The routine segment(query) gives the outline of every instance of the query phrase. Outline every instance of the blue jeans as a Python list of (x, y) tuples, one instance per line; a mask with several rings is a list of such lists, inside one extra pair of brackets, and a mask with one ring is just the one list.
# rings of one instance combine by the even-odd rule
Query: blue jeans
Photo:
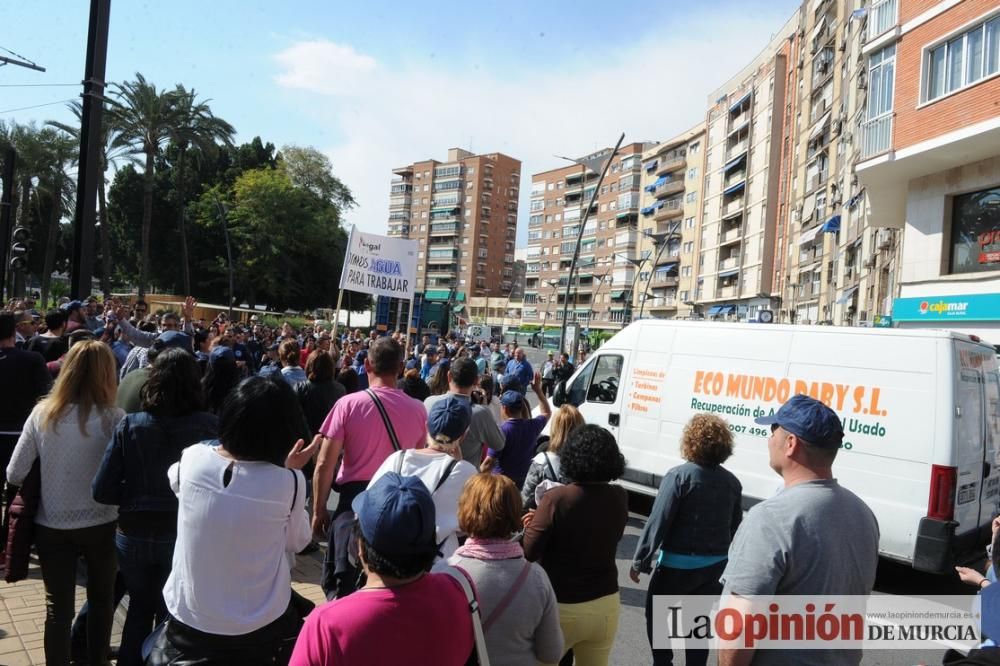
[(130, 600), (122, 635), (118, 661), (119, 666), (142, 665), (141, 649), (144, 640), (155, 624), (165, 620), (167, 615), (162, 591), (171, 570), (176, 535), (156, 535), (144, 536), (126, 535), (119, 531), (115, 534), (120, 568)]

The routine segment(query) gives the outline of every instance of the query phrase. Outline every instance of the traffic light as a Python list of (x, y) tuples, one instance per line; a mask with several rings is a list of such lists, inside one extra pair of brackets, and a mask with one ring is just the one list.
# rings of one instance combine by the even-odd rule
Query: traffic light
[(31, 239), (31, 235), (29, 230), (23, 226), (14, 228), (12, 235), (12, 244), (10, 250), (11, 257), (10, 262), (10, 268), (15, 271), (27, 271), (29, 246)]

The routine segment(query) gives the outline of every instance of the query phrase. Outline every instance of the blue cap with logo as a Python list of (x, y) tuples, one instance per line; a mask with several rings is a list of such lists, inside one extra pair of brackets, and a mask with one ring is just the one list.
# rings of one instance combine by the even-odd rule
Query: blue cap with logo
[(192, 340), (190, 336), (180, 331), (167, 330), (159, 334), (156, 339), (156, 346), (160, 348), (180, 348), (192, 353)]
[(352, 507), (358, 518), (360, 530), (366, 542), (382, 554), (412, 554), (424, 552), (435, 547), (436, 516), (434, 504), (430, 493), (422, 481), (416, 476), (401, 476), (394, 472), (388, 472), (373, 483), (353, 500)]
[(841, 420), (834, 411), (823, 403), (808, 396), (800, 394), (791, 398), (772, 415), (756, 418), (755, 422), (760, 425), (777, 425), (812, 445), (827, 448), (838, 448), (842, 445), (843, 435), (843, 428)]
[(237, 361), (234, 353), (230, 348), (223, 345), (219, 345), (212, 349), (209, 358), (209, 363), (213, 364), (225, 360), (234, 363)]

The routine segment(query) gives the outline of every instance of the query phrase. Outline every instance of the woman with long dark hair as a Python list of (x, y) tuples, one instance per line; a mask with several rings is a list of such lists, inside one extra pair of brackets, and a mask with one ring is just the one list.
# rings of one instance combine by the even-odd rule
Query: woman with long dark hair
[(141, 650), (143, 640), (156, 622), (165, 620), (166, 612), (162, 591), (170, 571), (177, 532), (178, 502), (168, 483), (167, 469), (180, 459), (182, 451), (192, 444), (217, 437), (218, 419), (206, 411), (200, 370), (194, 357), (184, 349), (170, 348), (159, 353), (151, 367), (147, 381), (140, 391), (143, 411), (126, 416), (116, 427), (93, 482), (93, 497), (99, 503), (119, 506), (119, 519), (116, 540), (119, 565), (130, 599), (117, 663), (124, 666), (142, 663)]
[(107, 664), (113, 613), (113, 590), (116, 571), (115, 538), (116, 509), (95, 502), (91, 495), (91, 483), (114, 427), (125, 412), (114, 406), (116, 387), (116, 359), (108, 346), (95, 340), (77, 342), (66, 355), (51, 393), (34, 408), (24, 426), (7, 468), (7, 479), (13, 485), (21, 485), (37, 459), (40, 463), (41, 495), (37, 514), (35, 539), (46, 595), (44, 646), (46, 663), (67, 665), (70, 661), (70, 631), (74, 613), (77, 563), (81, 553), (87, 568), (87, 598), (89, 609), (87, 628), (87, 657), (90, 664)]
[(265, 664), (285, 663), (302, 621), (291, 600), (290, 557), (310, 543), (311, 529), (305, 507), (305, 480), (301, 470), (318, 448), (321, 437), (317, 436), (308, 447), (298, 438), (301, 420), (299, 404), (290, 385), (278, 379), (250, 377), (237, 386), (224, 403), (219, 415), (219, 446), (197, 445), (188, 448), (166, 473), (179, 502), (178, 531), (171, 572), (163, 591), (169, 618), (155, 648), (171, 651), (181, 658), (210, 660), (214, 663)]
[(236, 363), (236, 358), (231, 348), (220, 345), (213, 348), (209, 356), (208, 364), (202, 381), (207, 407), (213, 413), (218, 414), (225, 400), (236, 385), (240, 382), (241, 376), (240, 370)]
[(567, 650), (573, 650), (576, 663), (607, 664), (616, 634), (620, 612), (616, 551), (628, 518), (627, 492), (621, 487), (610, 482), (621, 477), (625, 469), (625, 461), (612, 434), (598, 425), (584, 425), (574, 429), (560, 451), (560, 473), (567, 485), (551, 489), (542, 496), (537, 510), (526, 513), (523, 544), (526, 558), (530, 561), (539, 561), (548, 574), (558, 601), (560, 620)]

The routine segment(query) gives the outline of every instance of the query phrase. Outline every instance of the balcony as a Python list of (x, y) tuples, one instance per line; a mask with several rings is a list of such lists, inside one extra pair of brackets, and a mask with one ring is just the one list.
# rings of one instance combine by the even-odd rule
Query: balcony
[(667, 196), (681, 192), (684, 190), (685, 186), (683, 178), (678, 178), (667, 182), (654, 189), (652, 192), (658, 200)]
[(726, 189), (741, 182), (746, 180), (746, 169), (744, 168), (731, 172), (724, 180), (723, 185), (723, 189)]
[(823, 172), (816, 173), (809, 177), (807, 185), (807, 192), (811, 192), (826, 184), (828, 177), (828, 172), (822, 171)]
[(393, 184), (390, 189), (391, 194), (402, 194), (411, 193), (413, 188), (412, 184), (406, 183), (401, 183), (399, 184)]
[(738, 142), (727, 149), (726, 158), (727, 161), (731, 160), (743, 154), (747, 151), (748, 143), (747, 139)]
[(723, 216), (729, 216), (741, 212), (744, 207), (744, 202), (742, 197), (723, 206), (722, 211)]
[(458, 270), (458, 266), (455, 264), (448, 264), (444, 265), (428, 266), (426, 273), (428, 278), (454, 278)]
[(408, 196), (400, 197), (390, 197), (390, 208), (409, 207), (412, 203), (412, 197)]
[(458, 257), (458, 249), (434, 249), (434, 246), (430, 246), (432, 247), (427, 254), (427, 264), (453, 264)]
[(734, 255), (720, 261), (719, 264), (719, 272), (738, 268), (740, 259), (739, 255)]
[(669, 287), (676, 286), (678, 282), (678, 276), (661, 271), (654, 273), (649, 283), (654, 287)]
[(432, 223), (430, 226), (430, 236), (452, 236), (457, 234), (459, 230), (459, 223)]
[(745, 106), (737, 115), (730, 117), (729, 129), (729, 134), (733, 134), (735, 132), (744, 128), (750, 120), (750, 113), (749, 106)]
[(883, 34), (895, 26), (898, 20), (897, 15), (897, 0), (874, 0), (868, 12), (867, 37), (866, 41), (870, 41)]
[(666, 309), (673, 310), (677, 309), (677, 301), (675, 298), (665, 297), (655, 297), (653, 298), (647, 299), (646, 308), (650, 310), (661, 310)]
[(736, 298), (738, 295), (738, 289), (736, 285), (729, 285), (717, 288), (717, 298)]
[(654, 213), (653, 218), (656, 222), (669, 219), (683, 215), (683, 201), (679, 199), (664, 201), (663, 205)]
[(403, 225), (401, 226), (390, 226), (388, 230), (388, 236), (405, 236), (409, 234), (410, 228), (408, 225)]
[(741, 227), (736, 227), (723, 232), (720, 236), (720, 244), (727, 244), (739, 241), (741, 237), (742, 230)]
[(655, 172), (657, 176), (662, 176), (675, 170), (686, 168), (687, 164), (686, 155), (678, 155), (670, 157), (669, 155), (661, 158)]
[(633, 249), (635, 246), (638, 239), (638, 234), (634, 231), (629, 231), (627, 232), (620, 232), (615, 237), (615, 249)]
[(861, 159), (867, 159), (876, 155), (889, 151), (892, 145), (892, 120), (893, 116), (891, 112), (873, 119), (862, 122), (860, 127), (861, 141)]

